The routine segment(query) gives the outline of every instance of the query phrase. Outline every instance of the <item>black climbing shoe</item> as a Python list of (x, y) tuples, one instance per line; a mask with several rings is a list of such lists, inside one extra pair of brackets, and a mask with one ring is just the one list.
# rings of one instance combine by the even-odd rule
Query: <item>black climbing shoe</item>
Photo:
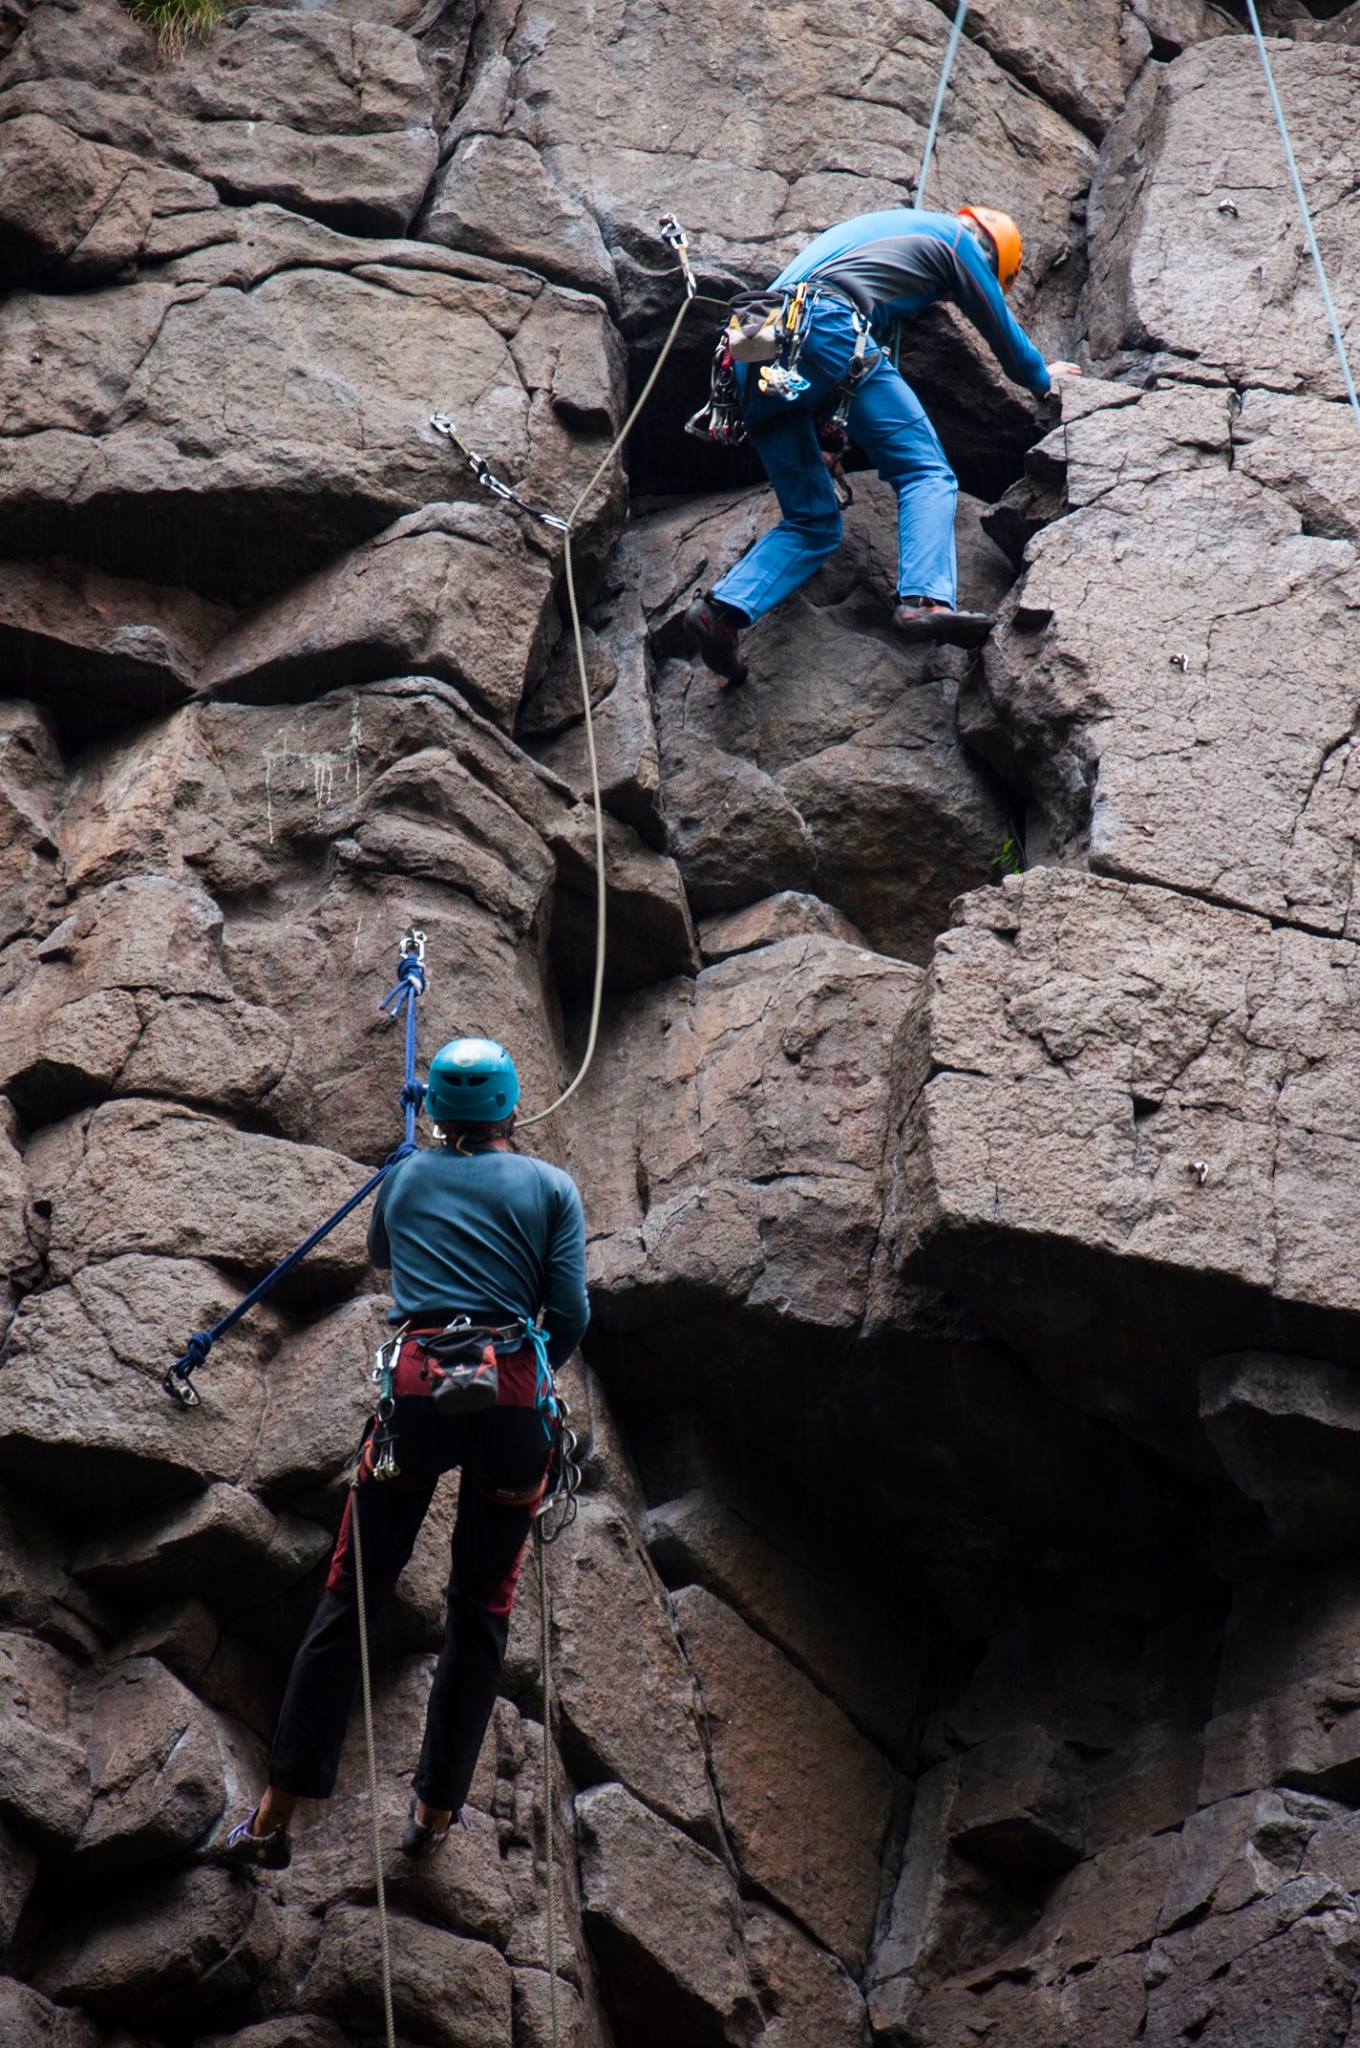
[(748, 673), (747, 665), (739, 658), (738, 645), (741, 616), (708, 593), (699, 593), (684, 614), (683, 627), (691, 653), (699, 656), (708, 668), (734, 686), (745, 683)]
[(893, 613), (893, 623), (902, 639), (912, 643), (943, 643), (969, 648), (981, 645), (991, 632), (995, 621), (989, 614), (961, 611), (919, 598), (902, 598)]
[(446, 1843), (458, 1819), (457, 1814), (446, 1829), (440, 1831), (429, 1828), (416, 1818), (418, 1799), (413, 1795), (410, 1805), (410, 1817), (400, 1840), (400, 1852), (411, 1861), (424, 1861), (436, 1854)]
[(233, 1828), (218, 1854), (218, 1861), (229, 1868), (261, 1868), (278, 1872), (290, 1866), (292, 1849), (290, 1834), (285, 1828), (280, 1827), (263, 1836), (252, 1833), (252, 1824), (255, 1818), (253, 1814)]

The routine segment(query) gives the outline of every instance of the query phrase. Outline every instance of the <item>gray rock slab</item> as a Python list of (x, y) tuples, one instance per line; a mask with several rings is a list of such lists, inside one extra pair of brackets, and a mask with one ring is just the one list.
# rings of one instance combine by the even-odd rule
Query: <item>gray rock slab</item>
[(854, 1973), (863, 1967), (877, 1909), (880, 1859), (891, 1808), (892, 1777), (881, 1755), (858, 1735), (838, 1707), (799, 1673), (784, 1655), (703, 1588), (689, 1587), (674, 1602), (681, 1636), (702, 1692), (719, 1798), (739, 1864), (746, 1876), (788, 1909)]
[[(467, 466), (426, 422), (439, 409), (453, 414), (491, 464), (537, 504), (568, 508), (605, 452), (623, 389), (621, 353), (600, 302), (558, 289), (527, 272), (450, 257), (426, 244), (356, 240), (268, 207), (230, 209), (204, 245), (118, 286), (69, 295), (15, 292), (0, 313), (0, 369), (10, 396), (0, 423), (0, 545), (7, 554), (72, 553), (119, 576), (180, 584), (238, 607), (274, 595), (422, 505), (457, 497), (486, 503)], [(616, 468), (584, 515), (587, 531), (609, 525), (619, 510)], [(288, 23), (305, 17), (265, 12), (250, 18)], [(29, 376), (35, 356), (46, 366), (41, 380)], [(260, 548), (261, 520), (267, 520), (271, 545)]]
[[(794, 938), (709, 968), (694, 981), (637, 999), (606, 1027), (599, 1061), (583, 1092), (583, 1111), (596, 1137), (592, 1196), (594, 1269), (621, 1303), (626, 1286), (643, 1302), (677, 1286), (715, 1305), (742, 1302), (825, 1328), (848, 1328), (860, 1315), (880, 1210), (879, 1183), (889, 1086), (879, 1054), (917, 990), (915, 970), (827, 937)], [(595, 1107), (608, 1090), (609, 1115)]]
[[(1090, 201), (1091, 279), (1086, 312), (1093, 353), (1109, 357), (1124, 349), (1159, 350), (1227, 375), (1234, 383), (1341, 397), (1340, 373), (1280, 150), (1259, 61), (1250, 39), (1237, 35), (1208, 40), (1168, 65), (1149, 68), (1107, 143)], [(1344, 329), (1354, 318), (1357, 303), (1343, 224), (1348, 172), (1338, 141), (1347, 135), (1360, 71), (1360, 52), (1338, 44), (1300, 42), (1275, 46), (1272, 61)]]
[[(501, 2048), (509, 2033), (511, 2009), (511, 1974), (501, 1955), (487, 1943), (466, 1941), (401, 1914), (391, 1918), (394, 2005), (402, 2031), (431, 2042), (431, 2048)], [(377, 1916), (356, 1906), (336, 1905), (326, 1916), (320, 1947), (302, 1990), (307, 2005), (350, 2023), (382, 2024)], [(457, 1997), (449, 1997), (450, 1983), (457, 1983)]]
[(154, 35), (106, 0), (87, 0), (77, 12), (37, 10), (0, 73), (0, 102), (7, 116), (44, 114), (84, 138), (194, 174), (236, 202), (262, 198), (361, 232), (403, 232), (414, 214), (435, 164), (434, 95), (414, 40), (395, 28), (361, 22), (346, 23), (327, 12), (257, 9), (226, 22), (205, 43), (190, 43), (173, 67), (157, 68)]
[[(1356, 1048), (1337, 992), (1349, 967), (1351, 947), (1172, 894), (1057, 870), (1034, 870), (997, 891), (964, 899), (961, 924), (943, 938), (900, 1067), (908, 1110), (887, 1236), (908, 1273), (951, 1285), (985, 1317), (1000, 1313), (1079, 1397), (1120, 1413), (1189, 1410), (1199, 1391), (1184, 1366), (1222, 1348), (1229, 1328), (1248, 1342), (1267, 1292), (1288, 1310), (1353, 1313), (1352, 1280), (1335, 1250), (1356, 1184), (1349, 1081)], [(1135, 1383), (1107, 1364), (1096, 1378), (1079, 1363), (1083, 1328), (1109, 1353), (1112, 1302), (1140, 1360)], [(1012, 1294), (1014, 1283), (1065, 1246), (1061, 1296)], [(1196, 1324), (1193, 1315), (1214, 1295), (1219, 1312)]]
[(722, 1862), (659, 1818), (617, 1785), (600, 1785), (577, 1797), (585, 1921), (595, 1953), (602, 1960), (605, 2002), (620, 2030), (643, 2023), (660, 2048), (682, 2048), (682, 2044), (736, 2043), (745, 2037), (754, 2016), (750, 1985), (742, 1949), (739, 1899), (730, 1874)]

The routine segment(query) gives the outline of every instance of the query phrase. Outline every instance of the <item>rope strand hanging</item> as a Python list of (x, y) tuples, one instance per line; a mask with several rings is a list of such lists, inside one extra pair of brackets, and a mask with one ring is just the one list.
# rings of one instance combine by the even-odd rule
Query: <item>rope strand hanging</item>
[(915, 206), (924, 208), (926, 187), (934, 152), (943, 105), (961, 38), (970, 0), (960, 0), (951, 29), (937, 85), (915, 188)]
[[(971, 0), (959, 0), (938, 78), (914, 193), (914, 206), (924, 208), (926, 186), (933, 158), (942, 110)], [(894, 325), (892, 349), (893, 368), (900, 369), (902, 342), (902, 323), (899, 319)]]
[(1333, 298), (1296, 157), (1261, 25), (1255, 0), (1246, 0), (1247, 10), (1271, 105), (1280, 136), (1289, 175), (1302, 219), (1305, 234), (1323, 302), (1347, 397), (1357, 423), (1360, 428), (1360, 403), (1344, 337)]
[(565, 518), (531, 505), (492, 472), (489, 464), (467, 446), (449, 415), (433, 414), (429, 424), (458, 450), (483, 488), (563, 536), (564, 575), (581, 700), (593, 806), (596, 884), (596, 932), (591, 1004), (586, 1044), (576, 1074), (559, 1096), (545, 1108), (518, 1120), (524, 1129), (554, 1114), (577, 1092), (594, 1059), (601, 1019), (606, 958), (607, 886), (602, 795), (581, 619), (574, 575), (573, 537), (580, 514), (628, 438), (649, 399), (698, 291), (685, 236), (675, 216), (665, 215), (660, 222), (661, 237), (675, 252), (686, 290), (651, 371), (627, 417)]

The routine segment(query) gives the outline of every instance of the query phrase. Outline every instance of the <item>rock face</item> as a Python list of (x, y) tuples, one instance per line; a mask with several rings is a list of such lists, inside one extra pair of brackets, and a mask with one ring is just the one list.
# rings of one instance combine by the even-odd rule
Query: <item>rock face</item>
[[(630, 2048), (1352, 2048), (1360, 1983), (1360, 1481), (1356, 711), (1360, 586), (1356, 443), (1249, 37), (1206, 0), (971, 7), (926, 196), (1013, 206), (1027, 245), (1015, 308), (1045, 348), (1088, 365), (1040, 419), (947, 311), (908, 327), (904, 357), (961, 472), (961, 589), (999, 622), (980, 657), (895, 643), (892, 494), (859, 472), (839, 554), (750, 636), (748, 686), (726, 693), (687, 659), (676, 618), (774, 516), (755, 469), (679, 436), (702, 386), (712, 307), (696, 307), (626, 457), (603, 459), (679, 301), (658, 216), (679, 213), (706, 293), (760, 283), (830, 219), (911, 196), (951, 8), (482, 7), (397, 0), (238, 9), (176, 55), (113, 0), (0, 1), (0, 2037), (24, 2048), (361, 2048), (384, 2028), (363, 1729), (351, 1725), (333, 1800), (301, 1808), (288, 1872), (229, 1875), (214, 1850), (256, 1798), (288, 1664), (325, 1569), (389, 1304), (355, 1215), (212, 1350), (191, 1412), (165, 1397), (165, 1367), (384, 1159), (401, 1134), (399, 1037), (379, 1008), (407, 928), (426, 934), (421, 1060), (456, 1032), (505, 1038), (536, 1111), (576, 1075), (596, 963), (592, 780), (560, 532), (491, 498), (429, 418), (443, 411), (506, 483), (560, 517), (588, 486), (571, 557), (603, 810), (607, 955), (595, 1060), (561, 1112), (524, 1135), (584, 1187), (594, 1318), (562, 1385), (582, 1447), (578, 1514), (549, 1551), (550, 1612), (528, 1568), (464, 1826), (430, 1864), (398, 1855), (442, 1612), (457, 1483), (443, 1486), (374, 1638), (377, 1808), (398, 2037), (411, 2048), (551, 2047)], [(1355, 10), (1288, 0), (1266, 24), (1343, 327), (1353, 339)], [(545, 1783), (539, 1642), (554, 1659)]]

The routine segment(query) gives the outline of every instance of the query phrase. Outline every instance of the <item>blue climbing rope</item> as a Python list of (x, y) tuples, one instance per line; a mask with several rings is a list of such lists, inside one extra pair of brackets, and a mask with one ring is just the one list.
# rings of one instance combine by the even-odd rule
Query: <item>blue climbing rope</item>
[(168, 1368), (161, 1385), (183, 1409), (198, 1406), (201, 1399), (191, 1380), (194, 1371), (205, 1362), (214, 1343), (239, 1320), (377, 1189), (389, 1172), (416, 1149), (416, 1125), (425, 1092), (416, 1075), (416, 1006), (427, 985), (424, 964), (425, 934), (412, 926), (401, 940), (396, 981), (377, 1007), (392, 1019), (404, 1015), (404, 1073), (400, 1101), (404, 1119), (404, 1138), (373, 1175), (326, 1220), (259, 1281), (239, 1303), (208, 1330), (194, 1333), (187, 1341), (184, 1353)]

